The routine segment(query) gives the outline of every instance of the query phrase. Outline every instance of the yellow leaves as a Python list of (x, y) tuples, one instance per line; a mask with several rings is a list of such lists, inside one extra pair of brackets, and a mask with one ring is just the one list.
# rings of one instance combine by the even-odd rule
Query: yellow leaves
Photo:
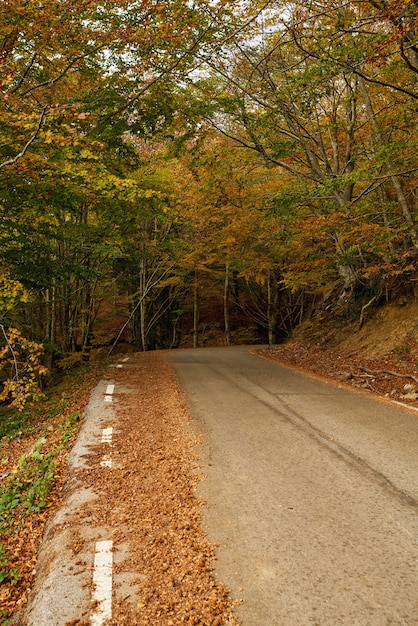
[(48, 130), (43, 133), (43, 142), (48, 145), (54, 143), (56, 140), (56, 135), (50, 130)]
[(383, 276), (386, 278), (398, 279), (401, 276), (407, 275), (411, 273), (415, 275), (416, 273), (416, 267), (412, 264), (408, 264), (404, 266), (400, 266), (397, 260), (392, 263), (388, 262), (384, 263), (378, 263), (372, 264), (368, 266), (362, 270), (361, 275), (365, 278), (369, 278), (377, 276)]
[(86, 148), (82, 148), (79, 153), (79, 157), (82, 159), (97, 161), (99, 160), (99, 155), (95, 154), (90, 150)]
[(60, 369), (65, 372), (70, 370), (79, 365), (84, 361), (85, 355), (81, 352), (74, 352), (59, 360), (57, 364)]
[(29, 302), (30, 298), (29, 294), (20, 282), (11, 279), (8, 274), (3, 271), (0, 274), (0, 313), (9, 311), (15, 307), (19, 303), (24, 303)]
[(38, 383), (39, 377), (47, 373), (47, 369), (41, 364), (40, 359), (43, 349), (41, 344), (28, 340), (15, 328), (6, 328), (0, 323), (1, 334), (5, 345), (0, 354), (0, 372), (3, 371), (4, 382), (0, 394), (0, 401), (8, 400), (12, 406), (22, 410), (29, 399), (37, 399), (42, 397), (42, 393)]

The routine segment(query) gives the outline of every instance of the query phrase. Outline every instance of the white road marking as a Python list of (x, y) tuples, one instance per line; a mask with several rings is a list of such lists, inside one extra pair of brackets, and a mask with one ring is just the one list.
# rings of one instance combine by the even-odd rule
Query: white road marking
[(113, 396), (109, 395), (105, 395), (104, 400), (106, 402), (113, 402)]
[(122, 364), (118, 364), (117, 363), (116, 368), (121, 368), (124, 366)]
[(104, 428), (102, 431), (102, 437), (101, 442), (104, 443), (108, 443), (112, 442), (113, 432), (113, 427), (107, 427), (109, 428)]
[(92, 626), (102, 626), (106, 620), (111, 619), (112, 615), (112, 592), (113, 544), (112, 540), (105, 540), (96, 542), (95, 550), (93, 580), (94, 588), (92, 596), (93, 601), (97, 603), (95, 611), (92, 615), (90, 620)]
[(122, 359), (122, 362), (127, 362), (129, 359), (129, 357), (124, 357), (126, 358)]
[(104, 455), (101, 462), (100, 461), (100, 466), (105, 467), (112, 468), (112, 459), (110, 455)]
[(107, 385), (107, 386), (105, 394), (108, 395), (112, 395), (114, 392), (115, 385), (113, 384), (112, 384)]
[(395, 404), (402, 406), (406, 408), (411, 409), (415, 411), (418, 411), (418, 408), (410, 405), (406, 403), (401, 402), (393, 400), (392, 402)]

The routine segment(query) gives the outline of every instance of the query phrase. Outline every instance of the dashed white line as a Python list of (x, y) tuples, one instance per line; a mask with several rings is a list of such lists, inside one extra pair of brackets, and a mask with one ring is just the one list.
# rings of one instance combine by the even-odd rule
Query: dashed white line
[(96, 542), (95, 550), (93, 580), (94, 587), (92, 597), (96, 605), (95, 612), (91, 615), (91, 626), (102, 626), (106, 620), (111, 619), (112, 613), (112, 593), (113, 545), (112, 540), (105, 540)]
[[(94, 613), (92, 614), (90, 622), (92, 626), (102, 626), (112, 615), (112, 596), (113, 542), (110, 540), (96, 542), (95, 550), (93, 580), (93, 587), (92, 599), (96, 606)], [(111, 443), (113, 435), (113, 427), (102, 428), (102, 443)], [(106, 402), (112, 402), (115, 384), (107, 384), (104, 400)], [(112, 468), (112, 459), (110, 455), (103, 455), (100, 466)]]
[(109, 428), (104, 428), (102, 431), (102, 435), (101, 442), (104, 443), (108, 443), (112, 442), (113, 432), (113, 427), (107, 427)]
[(105, 402), (113, 402), (113, 396), (115, 384), (110, 384), (108, 385), (107, 385), (105, 394), (104, 399)]
[(126, 357), (122, 359), (122, 362), (127, 362), (129, 359), (129, 357)]

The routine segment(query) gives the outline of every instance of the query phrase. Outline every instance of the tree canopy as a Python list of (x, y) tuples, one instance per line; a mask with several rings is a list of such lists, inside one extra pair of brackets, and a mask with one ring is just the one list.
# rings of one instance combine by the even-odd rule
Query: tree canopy
[(418, 95), (418, 59), (417, 4), (411, 0), (315, 0), (311, 2), (275, 0), (260, 2), (119, 0), (111, 2), (60, 0), (43, 3), (33, 0), (4, 0), (0, 8), (0, 198), (1, 338), (3, 371), (4, 397), (21, 404), (46, 367), (65, 366), (87, 357), (103, 298), (126, 298), (126, 322), (133, 345), (142, 350), (179, 345), (187, 329), (196, 346), (208, 322), (203, 311), (218, 302), (215, 322), (223, 329), (225, 343), (244, 339), (282, 340), (319, 302), (353, 316), (367, 303), (415, 292), (418, 258), (417, 117)]

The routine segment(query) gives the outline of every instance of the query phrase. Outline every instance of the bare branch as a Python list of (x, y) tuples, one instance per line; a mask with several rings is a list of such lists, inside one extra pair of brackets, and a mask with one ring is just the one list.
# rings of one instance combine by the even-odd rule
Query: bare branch
[(34, 63), (37, 55), (36, 50), (32, 55), (27, 65), (18, 82), (10, 91), (12, 92), (10, 93), (16, 93), (16, 92), (22, 84)]
[(310, 175), (299, 171), (283, 161), (275, 159), (268, 154), (262, 144), (258, 142), (256, 145), (251, 144), (240, 138), (229, 133), (216, 124), (212, 119), (206, 118), (206, 121), (209, 123), (224, 136), (234, 141), (244, 147), (257, 152), (263, 156), (266, 161), (275, 165), (279, 166), (295, 175), (313, 180), (314, 178)]
[(17, 358), (12, 345), (10, 342), (3, 324), (0, 324), (0, 327), (7, 345), (7, 346), (11, 353), (13, 361), (15, 373), (15, 378), (17, 382), (20, 382), (19, 376), (19, 372)]
[(29, 139), (21, 151), (14, 157), (0, 164), (0, 169), (7, 166), (12, 165), (18, 161), (19, 159), (23, 157), (29, 148), (35, 141), (38, 137), (42, 127), (44, 121), (47, 114), (47, 106), (45, 106), (42, 111), (35, 131), (31, 138)]
[(146, 285), (143, 293), (134, 307), (126, 322), (122, 326), (117, 336), (108, 353), (108, 356), (110, 356), (115, 348), (123, 332), (128, 325), (132, 319), (135, 313), (143, 301), (147, 296), (153, 287), (155, 286), (163, 280), (175, 265), (173, 262), (168, 268), (162, 271), (161, 275), (154, 279), (157, 273), (157, 269), (154, 270)]
[(363, 325), (364, 321), (364, 314), (367, 309), (371, 306), (376, 299), (376, 296), (374, 296), (362, 307), (361, 312), (361, 313), (359, 321), (359, 328), (361, 329)]

